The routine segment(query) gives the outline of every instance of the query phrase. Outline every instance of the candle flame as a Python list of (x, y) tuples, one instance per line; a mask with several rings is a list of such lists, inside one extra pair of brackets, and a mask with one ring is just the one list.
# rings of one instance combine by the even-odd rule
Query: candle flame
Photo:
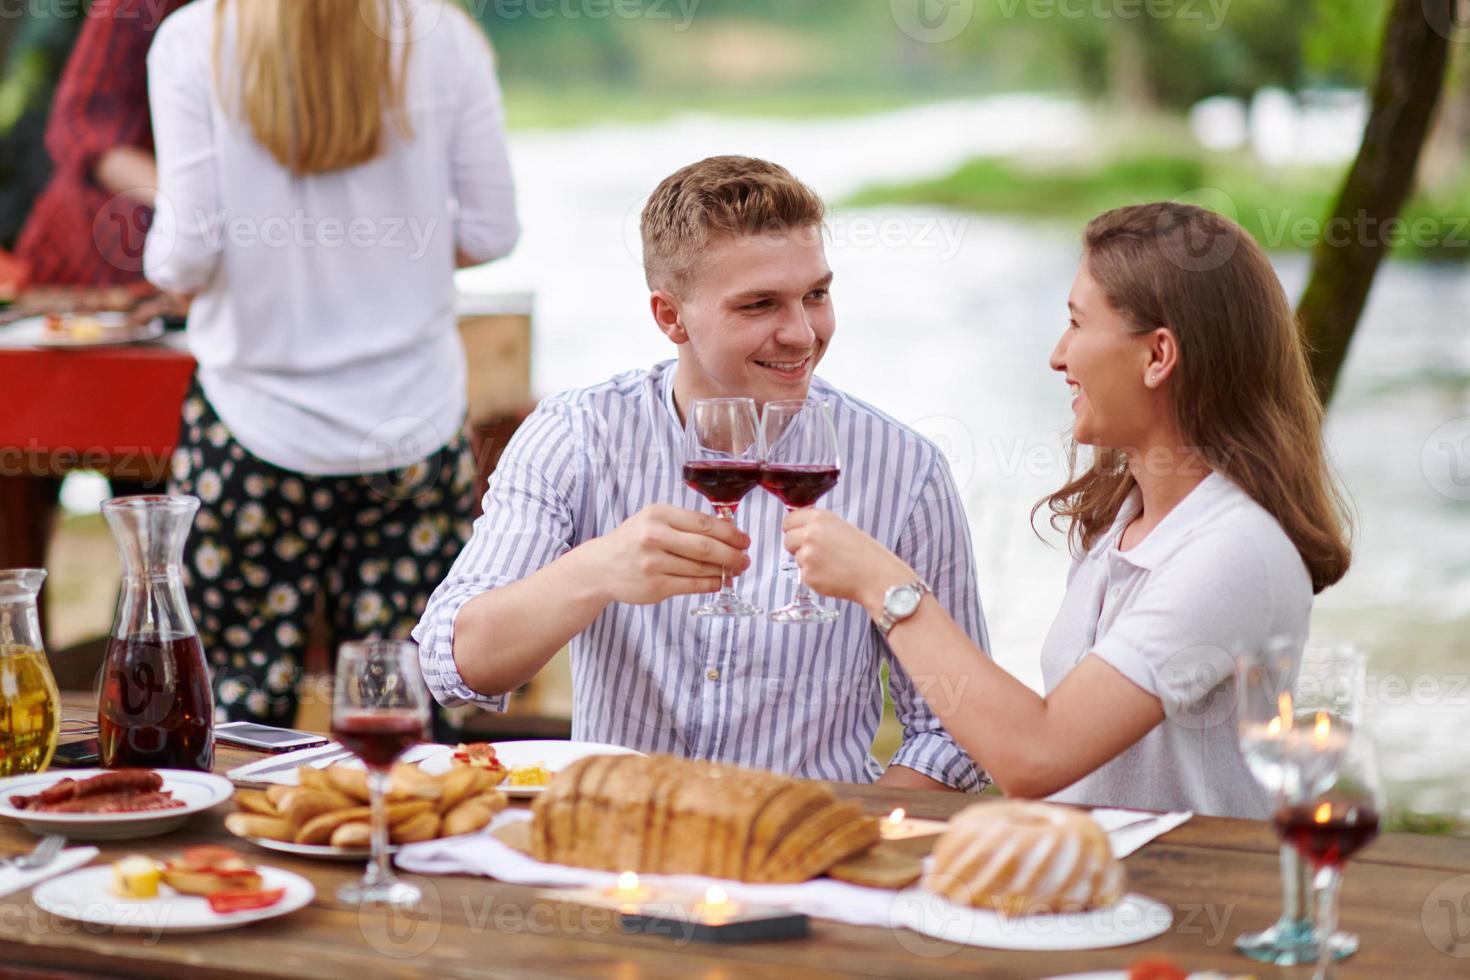
[(1314, 822), (1321, 824), (1325, 824), (1330, 820), (1332, 809), (1331, 804), (1324, 802), (1317, 807), (1314, 814)]
[(1278, 698), (1278, 716), (1280, 728), (1287, 729), (1291, 727), (1293, 719), (1293, 704), (1291, 691), (1282, 691)]
[(892, 825), (898, 825), (904, 820), (906, 813), (904, 808), (900, 807), (893, 810), (888, 817), (888, 822)]
[(1280, 735), (1282, 728), (1282, 723), (1280, 717), (1273, 717), (1266, 727), (1266, 732), (1269, 737), (1275, 737)]
[(724, 888), (718, 885), (712, 885), (706, 890), (705, 901), (706, 906), (722, 906), (727, 903), (728, 897)]
[(638, 890), (639, 886), (639, 879), (637, 874), (632, 871), (625, 871), (618, 876), (617, 883), (617, 890), (621, 892), (633, 892)]
[(1327, 743), (1332, 728), (1331, 719), (1327, 712), (1319, 711), (1316, 716), (1314, 731), (1314, 741), (1320, 747)]

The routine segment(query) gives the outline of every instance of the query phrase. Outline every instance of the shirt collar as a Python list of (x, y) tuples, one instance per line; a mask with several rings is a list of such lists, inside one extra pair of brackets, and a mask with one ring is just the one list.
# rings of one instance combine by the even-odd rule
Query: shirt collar
[(1123, 530), (1142, 510), (1141, 491), (1136, 487), (1123, 504), (1103, 544), (1116, 557), (1144, 570), (1151, 570), (1176, 551), (1209, 512), (1212, 506), (1232, 486), (1229, 480), (1213, 470), (1208, 476), (1177, 504), (1143, 540), (1127, 551), (1118, 548)]

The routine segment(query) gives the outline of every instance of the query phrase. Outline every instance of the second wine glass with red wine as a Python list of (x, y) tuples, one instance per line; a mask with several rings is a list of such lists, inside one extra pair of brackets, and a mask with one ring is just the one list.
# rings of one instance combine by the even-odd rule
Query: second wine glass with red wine
[[(813, 506), (839, 482), (840, 470), (837, 437), (830, 407), (824, 400), (809, 399), (800, 401), (777, 401), (767, 403), (761, 416), (766, 448), (766, 460), (760, 472), (760, 485), (783, 502), (788, 511)], [(828, 622), (839, 618), (836, 610), (817, 604), (810, 591), (801, 581), (798, 570), (795, 596), (789, 604), (770, 613), (771, 621), (786, 624), (806, 624)]]
[(1297, 795), (1284, 794), (1272, 821), (1281, 839), (1315, 867), (1317, 948), (1315, 980), (1331, 976), (1334, 957), (1331, 942), (1338, 923), (1338, 899), (1343, 867), (1350, 858), (1378, 837), (1383, 798), (1374, 742), (1365, 728), (1355, 730), (1345, 750), (1322, 739), (1305, 739), (1288, 755), (1287, 766), (1316, 751), (1336, 754), (1336, 778), (1329, 787), (1315, 793), (1309, 779), (1287, 780), (1305, 791)]
[(331, 733), (344, 747), (354, 752), (367, 768), (371, 804), (372, 858), (362, 880), (339, 889), (337, 898), (351, 904), (417, 905), (422, 895), (417, 887), (394, 877), (387, 853), (388, 837), (386, 802), (392, 764), (408, 749), (424, 739), (429, 718), (429, 695), (420, 671), (417, 645), (410, 641), (373, 639), (344, 643), (339, 652), (336, 670)]
[[(733, 525), (739, 503), (760, 483), (762, 448), (760, 428), (754, 400), (749, 398), (696, 399), (689, 409), (685, 440), (684, 483), (711, 501), (720, 518)], [(763, 610), (741, 599), (735, 592), (728, 569), (722, 569), (722, 588), (713, 600), (693, 611), (694, 616), (741, 617), (762, 615)]]

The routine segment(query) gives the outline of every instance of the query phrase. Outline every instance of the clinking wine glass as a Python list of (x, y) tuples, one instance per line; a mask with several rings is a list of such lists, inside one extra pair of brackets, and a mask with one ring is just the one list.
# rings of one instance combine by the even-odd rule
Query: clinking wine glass
[(417, 646), (410, 641), (373, 639), (343, 643), (337, 658), (331, 732), (342, 745), (354, 752), (367, 768), (371, 807), (371, 860), (361, 881), (341, 887), (336, 896), (345, 903), (416, 906), (422, 895), (417, 887), (394, 877), (387, 853), (388, 835), (386, 801), (392, 763), (409, 748), (424, 739), (429, 717), (429, 695), (420, 672)]
[[(1354, 647), (1314, 645), (1304, 654), (1299, 641), (1274, 636), (1258, 649), (1245, 651), (1236, 658), (1240, 748), (1255, 779), (1273, 795), (1307, 796), (1330, 786), (1359, 716), (1366, 657)], [(1283, 887), (1283, 911), (1277, 922), (1263, 931), (1236, 937), (1236, 948), (1252, 958), (1281, 965), (1308, 963), (1316, 959), (1319, 944), (1309, 905), (1310, 871), (1293, 848), (1283, 843), (1280, 857)], [(1339, 959), (1357, 950), (1357, 937), (1336, 933), (1328, 939), (1333, 955)]]
[[(1329, 787), (1293, 797), (1287, 792), (1272, 819), (1279, 836), (1315, 869), (1316, 923), (1318, 942), (1314, 980), (1324, 980), (1332, 973), (1331, 966), (1338, 957), (1332, 941), (1338, 920), (1338, 900), (1343, 868), (1347, 860), (1377, 837), (1384, 800), (1372, 735), (1360, 727), (1354, 732), (1345, 750), (1312, 739), (1299, 744), (1290, 756), (1296, 759), (1310, 759), (1317, 751), (1334, 753), (1336, 774)], [(1288, 779), (1288, 784), (1311, 790), (1310, 783)]]
[[(733, 525), (739, 503), (760, 483), (763, 448), (755, 401), (749, 398), (695, 399), (690, 408), (685, 432), (684, 483), (711, 501), (720, 518)], [(762, 615), (763, 610), (741, 599), (734, 590), (729, 570), (722, 569), (722, 589), (711, 601), (692, 612), (695, 617), (741, 617)]]
[[(839, 482), (840, 464), (837, 437), (830, 407), (824, 400), (808, 399), (800, 401), (775, 401), (766, 404), (761, 418), (766, 448), (766, 458), (760, 474), (760, 485), (783, 502), (788, 511), (813, 506)], [(838, 611), (815, 603), (810, 591), (801, 580), (798, 569), (795, 595), (790, 603), (770, 614), (771, 621), (784, 624), (827, 623), (838, 618)]]

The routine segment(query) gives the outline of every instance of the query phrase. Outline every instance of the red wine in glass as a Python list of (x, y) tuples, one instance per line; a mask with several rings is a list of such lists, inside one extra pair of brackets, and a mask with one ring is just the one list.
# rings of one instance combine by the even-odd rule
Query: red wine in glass
[(761, 486), (776, 496), (789, 508), (811, 507), (839, 482), (840, 470), (835, 466), (791, 464), (771, 465), (762, 466), (760, 477)]
[(379, 711), (338, 714), (332, 721), (332, 734), (345, 748), (349, 749), (370, 768), (386, 769), (408, 749), (425, 738), (425, 727), (422, 714), (416, 711)]
[(1273, 823), (1279, 835), (1319, 869), (1324, 866), (1339, 867), (1378, 836), (1379, 830), (1379, 815), (1375, 809), (1361, 806), (1345, 809), (1327, 804), (1282, 806), (1273, 816)]
[(755, 461), (721, 461), (703, 460), (686, 463), (683, 468), (683, 479), (686, 484), (716, 505), (736, 505), (761, 482), (762, 465)]
[(169, 768), (210, 772), (213, 764), (213, 698), (198, 635), (162, 635), (142, 633), (108, 639), (98, 716), (100, 764), (105, 768)]

